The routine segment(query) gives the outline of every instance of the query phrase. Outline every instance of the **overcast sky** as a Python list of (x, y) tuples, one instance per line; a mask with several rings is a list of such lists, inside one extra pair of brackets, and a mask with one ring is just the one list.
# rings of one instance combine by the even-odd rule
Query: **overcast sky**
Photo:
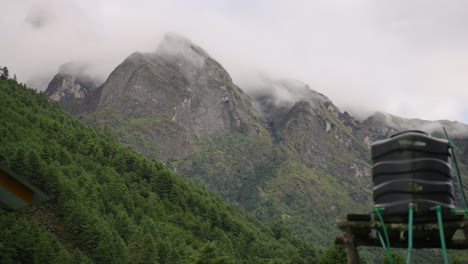
[(135, 51), (154, 51), (165, 32), (175, 32), (186, 36), (202, 47), (228, 70), (236, 83), (243, 89), (252, 89), (250, 80), (261, 71), (274, 78), (290, 78), (305, 81), (313, 89), (326, 95), (340, 108), (359, 115), (382, 111), (405, 117), (412, 117), (433, 120), (440, 119), (457, 120), (468, 124), (468, 1), (396, 0), (381, 1), (369, 0), (276, 1), (268, 0), (197, 1), (113, 0), (0, 0), (0, 65), (5, 65), (23, 81), (43, 90), (61, 64), (74, 60), (89, 62), (95, 75), (103, 79), (127, 56)]

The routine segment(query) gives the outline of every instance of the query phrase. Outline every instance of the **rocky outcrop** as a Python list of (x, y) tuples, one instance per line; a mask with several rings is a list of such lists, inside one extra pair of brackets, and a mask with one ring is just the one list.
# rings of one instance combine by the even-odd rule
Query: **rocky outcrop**
[(369, 162), (369, 145), (364, 143), (364, 139), (369, 137), (369, 133), (362, 125), (346, 112), (342, 113), (329, 98), (313, 90), (307, 85), (299, 81), (285, 80), (269, 80), (264, 82), (264, 86), (268, 84), (271, 88), (258, 89), (262, 91), (273, 91), (286, 96), (282, 97), (260, 92), (255, 95), (258, 100), (258, 105), (277, 142), (292, 153), (296, 153), (296, 158), (301, 160), (313, 167), (318, 166), (333, 174), (349, 175), (354, 174), (365, 176), (370, 176), (369, 166), (360, 167), (360, 171), (355, 173), (355, 169), (343, 165), (355, 159)]
[(103, 85), (98, 107), (115, 109), (119, 114), (125, 117), (136, 118), (158, 114), (164, 114), (179, 125), (192, 130), (197, 137), (210, 137), (224, 133), (235, 131), (243, 133), (257, 133), (252, 125), (255, 121), (251, 99), (240, 90), (233, 82), (226, 70), (203, 50), (185, 38), (175, 35), (168, 35), (154, 53), (134, 53), (115, 69)]
[[(233, 132), (249, 135), (260, 135), (266, 131), (256, 117), (252, 99), (233, 83), (227, 71), (205, 51), (184, 37), (169, 33), (154, 52), (148, 53), (135, 52), (128, 57), (114, 70), (103, 84), (97, 88), (86, 82), (83, 74), (72, 74), (62, 69), (51, 82), (46, 92), (49, 99), (59, 101), (63, 108), (74, 115), (83, 116), (85, 121), (97, 125), (106, 123), (107, 126), (114, 127), (119, 131), (119, 135), (126, 143), (137, 146), (139, 151), (164, 161), (190, 153), (195, 142), (204, 138), (211, 138)], [(160, 146), (146, 147), (156, 141)], [(127, 138), (126, 134), (132, 134), (131, 139)]]
[(61, 65), (58, 72), (54, 77), (50, 83), (45, 91), (45, 94), (50, 100), (58, 102), (70, 101), (70, 100), (79, 98), (83, 98), (92, 90), (97, 89), (97, 84), (90, 75), (86, 73), (86, 69), (87, 65), (85, 64), (75, 62), (72, 62)]
[(91, 74), (90, 65), (82, 62), (70, 62), (60, 66), (58, 72), (49, 84), (44, 93), (49, 99), (49, 100), (58, 102), (65, 111), (77, 116), (81, 117), (85, 114), (94, 112), (100, 95), (100, 88), (98, 84), (102, 82), (96, 77)]

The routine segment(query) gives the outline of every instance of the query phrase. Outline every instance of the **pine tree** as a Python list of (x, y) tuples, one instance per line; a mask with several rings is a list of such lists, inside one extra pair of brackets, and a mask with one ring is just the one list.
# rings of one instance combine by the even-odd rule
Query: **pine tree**
[(17, 149), (13, 158), (11, 161), (10, 166), (13, 171), (19, 175), (23, 175), (27, 172), (26, 155), (23, 148), (18, 148), (20, 149)]
[(152, 236), (147, 232), (143, 232), (140, 228), (130, 239), (128, 243), (129, 253), (129, 257), (133, 263), (157, 263), (159, 259), (158, 254), (157, 244), (154, 240)]
[(31, 179), (33, 184), (40, 186), (44, 184), (45, 180), (44, 176), (45, 176), (44, 170), (39, 154), (34, 150), (30, 150), (27, 154), (26, 161), (28, 165), (25, 172), (25, 176)]
[(9, 72), (7, 67), (5, 66), (4, 66), (1, 71), (0, 79), (3, 80), (8, 80), (9, 78)]

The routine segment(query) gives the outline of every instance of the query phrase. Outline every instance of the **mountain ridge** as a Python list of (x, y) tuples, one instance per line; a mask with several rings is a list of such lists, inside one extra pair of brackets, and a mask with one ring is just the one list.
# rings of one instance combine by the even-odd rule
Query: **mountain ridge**
[[(343, 112), (324, 95), (312, 90), (309, 86), (299, 81), (266, 79), (255, 93), (247, 94), (234, 84), (228, 72), (202, 49), (185, 39), (169, 37), (168, 43), (182, 41), (179, 46), (183, 47), (182, 52), (176, 49), (161, 53), (137, 53), (132, 55), (139, 63), (125, 61), (117, 67), (102, 86), (97, 89), (99, 101), (91, 111), (79, 113), (85, 122), (100, 127), (106, 127), (122, 141), (149, 157), (161, 160), (175, 171), (196, 182), (204, 184), (230, 202), (242, 206), (265, 221), (282, 221), (304, 240), (323, 246), (330, 242), (337, 230), (334, 226), (335, 219), (342, 216), (347, 212), (366, 212), (372, 210), (370, 147), (372, 141), (386, 137), (402, 129), (417, 128), (422, 122), (407, 121), (405, 126), (394, 126), (391, 121), (402, 123), (404, 119), (388, 119), (385, 114), (375, 114), (362, 122)], [(454, 133), (454, 137), (462, 147), (460, 153), (463, 158), (468, 155), (466, 137)], [(122, 64), (137, 75), (129, 77), (128, 69), (118, 69)], [(444, 122), (452, 132), (450, 123)], [(104, 98), (108, 91), (112, 96)], [(441, 130), (434, 134), (440, 136)]]

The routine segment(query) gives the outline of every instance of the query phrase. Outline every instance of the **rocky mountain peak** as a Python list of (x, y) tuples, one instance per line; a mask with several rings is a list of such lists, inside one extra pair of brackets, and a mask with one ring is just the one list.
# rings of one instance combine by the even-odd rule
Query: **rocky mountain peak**
[(255, 121), (251, 99), (240, 90), (233, 82), (228, 72), (202, 49), (186, 38), (175, 34), (167, 34), (154, 53), (134, 53), (124, 60), (110, 75), (102, 87), (98, 108), (111, 108), (123, 117), (136, 118), (147, 116), (161, 115), (181, 126), (190, 130), (198, 137), (210, 136), (230, 131), (249, 132), (248, 124)]
[(83, 98), (92, 90), (97, 88), (98, 84), (88, 71), (88, 65), (84, 63), (76, 62), (70, 62), (64, 64), (60, 66), (58, 72), (54, 77), (50, 83), (45, 91), (45, 95), (52, 101), (66, 101), (71, 100), (77, 98)]
[(299, 102), (308, 102), (311, 108), (315, 111), (321, 111), (323, 106), (334, 112), (338, 113), (339, 109), (335, 106), (333, 104), (331, 100), (322, 94), (311, 89), (309, 85), (301, 81), (289, 79), (283, 79), (275, 80), (265, 77), (263, 77), (254, 89), (252, 89), (251, 94), (256, 100), (260, 111), (265, 119), (270, 119), (278, 113), (282, 113), (284, 114), (290, 110)]

